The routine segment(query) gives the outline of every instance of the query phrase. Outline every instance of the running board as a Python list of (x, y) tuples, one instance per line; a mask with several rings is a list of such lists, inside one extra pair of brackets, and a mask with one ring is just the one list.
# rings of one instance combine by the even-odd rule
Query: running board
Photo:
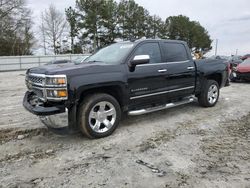
[(187, 97), (180, 101), (175, 102), (155, 107), (143, 109), (139, 110), (131, 111), (128, 112), (128, 115), (135, 116), (149, 113), (157, 111), (166, 109), (174, 107), (181, 105), (187, 104), (193, 102), (195, 98), (192, 95), (191, 97)]

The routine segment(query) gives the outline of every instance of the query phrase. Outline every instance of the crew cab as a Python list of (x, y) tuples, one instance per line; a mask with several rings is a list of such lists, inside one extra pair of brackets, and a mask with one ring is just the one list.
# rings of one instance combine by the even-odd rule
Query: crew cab
[[(228, 79), (228, 66), (221, 60), (205, 60), (193, 61), (189, 48), (185, 42), (176, 40), (148, 40), (129, 41), (113, 44), (102, 49), (97, 52), (80, 64), (70, 64), (50, 65), (28, 69), (26, 75), (26, 83), (28, 90), (25, 95), (23, 101), (24, 107), (33, 114), (40, 116), (44, 123), (52, 130), (64, 130), (69, 133), (79, 131), (88, 137), (93, 138), (100, 138), (110, 135), (117, 127), (123, 114), (134, 115), (140, 115), (192, 102), (197, 98), (200, 105), (206, 107), (211, 107), (215, 105), (219, 98), (220, 88), (226, 86)], [(54, 126), (49, 123), (51, 118), (61, 113), (66, 113), (68, 120), (67, 126), (62, 127), (58, 126)]]

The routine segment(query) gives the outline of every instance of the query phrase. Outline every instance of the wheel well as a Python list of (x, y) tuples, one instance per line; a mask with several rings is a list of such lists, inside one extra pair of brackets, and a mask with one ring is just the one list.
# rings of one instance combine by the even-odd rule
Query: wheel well
[(84, 90), (81, 95), (79, 103), (81, 103), (84, 99), (86, 96), (96, 93), (105, 93), (110, 95), (114, 97), (118, 102), (121, 107), (123, 107), (124, 103), (122, 92), (122, 89), (118, 86), (104, 86), (106, 87), (91, 88), (93, 89)]
[(222, 81), (222, 75), (220, 74), (213, 74), (211, 75), (210, 75), (206, 78), (209, 80), (214, 80), (218, 83), (219, 87), (221, 87)]

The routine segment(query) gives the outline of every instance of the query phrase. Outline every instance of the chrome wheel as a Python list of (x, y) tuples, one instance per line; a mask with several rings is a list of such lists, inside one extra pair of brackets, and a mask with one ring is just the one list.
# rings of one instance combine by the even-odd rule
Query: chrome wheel
[(218, 98), (219, 92), (219, 90), (217, 86), (213, 84), (213, 85), (210, 86), (208, 92), (208, 102), (211, 104), (217, 103), (216, 102)]
[(92, 130), (97, 133), (104, 133), (111, 129), (115, 123), (116, 119), (116, 110), (114, 106), (114, 105), (109, 102), (105, 101), (104, 101), (97, 103), (90, 111), (88, 121), (89, 119), (89, 124)]

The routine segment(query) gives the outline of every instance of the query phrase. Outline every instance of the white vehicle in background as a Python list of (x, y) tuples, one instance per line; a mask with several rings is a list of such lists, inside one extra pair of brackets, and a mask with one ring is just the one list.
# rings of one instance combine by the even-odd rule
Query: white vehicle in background
[(79, 64), (84, 62), (84, 60), (85, 60), (91, 55), (82, 55), (84, 56), (80, 56), (73, 60), (64, 59), (62, 60), (55, 60), (51, 61), (48, 63), (47, 64), (47, 65), (54, 64), (63, 64), (70, 63)]

